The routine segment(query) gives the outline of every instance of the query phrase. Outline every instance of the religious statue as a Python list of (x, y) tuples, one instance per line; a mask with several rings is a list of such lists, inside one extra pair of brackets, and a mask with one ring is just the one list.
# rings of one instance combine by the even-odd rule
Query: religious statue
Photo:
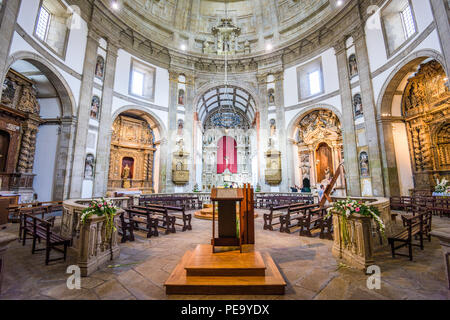
[(178, 105), (184, 105), (185, 91), (182, 89), (180, 89), (178, 95)]
[(95, 72), (95, 76), (101, 79), (103, 79), (104, 73), (104, 58), (102, 56), (98, 56), (97, 59)]
[(363, 115), (362, 102), (361, 96), (360, 94), (356, 94), (353, 99), (353, 103), (354, 107), (355, 118)]
[(325, 178), (327, 181), (331, 181), (331, 172), (329, 167), (328, 166), (325, 170)]
[(178, 136), (182, 136), (183, 134), (184, 122), (181, 118), (179, 121), (178, 119), (178, 127), (177, 134)]
[(369, 177), (369, 163), (368, 156), (367, 152), (361, 152), (360, 155), (360, 168), (361, 176), (364, 177)]
[(130, 175), (130, 168), (127, 163), (123, 169), (122, 175), (123, 183), (123, 188), (130, 188), (130, 183), (129, 179)]
[(351, 54), (349, 58), (349, 66), (350, 78), (357, 75), (358, 73), (358, 68), (357, 64), (356, 55), (355, 54)]
[(96, 120), (98, 120), (99, 111), (100, 107), (100, 98), (96, 96), (95, 95), (92, 99), (90, 113), (90, 118)]
[(271, 105), (275, 103), (275, 98), (274, 94), (275, 92), (273, 88), (270, 88), (268, 91), (268, 95), (269, 105)]

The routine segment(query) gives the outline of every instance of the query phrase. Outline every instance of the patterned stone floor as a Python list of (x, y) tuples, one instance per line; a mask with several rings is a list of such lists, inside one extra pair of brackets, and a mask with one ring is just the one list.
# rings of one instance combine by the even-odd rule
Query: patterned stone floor
[[(211, 234), (211, 221), (193, 219), (193, 231), (184, 232), (147, 239), (141, 235), (132, 243), (121, 244), (120, 258), (113, 262), (115, 267), (107, 266), (81, 281), (82, 290), (68, 290), (66, 284), (67, 277), (66, 266), (75, 262), (74, 257), (69, 257), (67, 263), (56, 262), (49, 266), (44, 266), (44, 252), (31, 255), (31, 243), (24, 247), (17, 242), (12, 243), (6, 255), (4, 279), (0, 299), (199, 299), (346, 299), (450, 299), (450, 292), (447, 288), (444, 261), (438, 239), (433, 238), (431, 243), (426, 242), (424, 251), (414, 248), (414, 262), (402, 257), (392, 259), (388, 250), (377, 253), (375, 258), (381, 269), (381, 290), (369, 290), (366, 285), (367, 277), (363, 272), (338, 265), (331, 253), (331, 241), (315, 238), (299, 237), (298, 233), (282, 234), (277, 231), (262, 231), (262, 211), (256, 221), (256, 244), (258, 250), (270, 252), (288, 284), (285, 296), (166, 296), (163, 285), (186, 250), (194, 249), (197, 244), (209, 243)], [(450, 226), (450, 218), (433, 218), (433, 228)], [(18, 226), (13, 224), (8, 231), (15, 232)]]

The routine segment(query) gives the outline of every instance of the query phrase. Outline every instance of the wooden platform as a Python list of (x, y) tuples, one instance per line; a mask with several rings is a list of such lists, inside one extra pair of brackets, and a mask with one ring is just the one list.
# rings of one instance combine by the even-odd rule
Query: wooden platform
[[(207, 245), (201, 245), (193, 251), (187, 251), (168, 279), (165, 284), (167, 294), (212, 295), (280, 295), (284, 294), (286, 284), (276, 265), (268, 253), (261, 255), (258, 251), (249, 255), (247, 253), (241, 254), (237, 251), (218, 253), (214, 254), (214, 257), (208, 257), (207, 251), (212, 252), (211, 246)], [(248, 267), (259, 275), (249, 275), (251, 271), (244, 271)], [(228, 276), (215, 273), (215, 269), (224, 274), (228, 273)], [(187, 267), (190, 269), (189, 274), (193, 273), (198, 275), (188, 275)], [(261, 270), (265, 272), (261, 276)]]
[(189, 260), (185, 266), (187, 276), (264, 276), (266, 268), (260, 252), (255, 252), (241, 253), (238, 251), (212, 253), (211, 245), (199, 245), (192, 253)]

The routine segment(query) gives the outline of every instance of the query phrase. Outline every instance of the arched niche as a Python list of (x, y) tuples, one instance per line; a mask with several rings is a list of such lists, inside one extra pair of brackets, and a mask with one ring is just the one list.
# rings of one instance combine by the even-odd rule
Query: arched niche
[[(378, 99), (377, 106), (381, 118), (379, 122), (382, 144), (382, 155), (385, 185), (387, 194), (392, 196), (399, 195), (409, 195), (412, 190), (429, 193), (433, 187), (435, 177), (441, 175), (434, 159), (437, 157), (433, 143), (432, 131), (440, 127), (440, 122), (446, 122), (448, 106), (442, 105), (437, 109), (433, 108), (434, 103), (426, 103), (425, 107), (419, 107), (411, 114), (405, 113), (405, 104), (411, 89), (411, 79), (416, 79), (425, 76), (425, 70), (420, 74), (420, 67), (431, 63), (435, 66), (440, 66), (441, 74), (446, 74), (442, 66), (443, 58), (437, 51), (427, 49), (415, 52), (402, 61), (391, 73), (383, 86)], [(425, 149), (419, 151), (416, 146), (419, 137)], [(433, 125), (423, 125), (425, 117), (428, 117)], [(441, 117), (437, 119), (432, 115), (442, 111)], [(423, 155), (426, 159), (424, 167), (421, 164)], [(421, 88), (421, 92), (427, 92), (431, 89)], [(418, 135), (416, 130), (410, 130), (414, 127), (420, 128)], [(447, 75), (441, 77), (447, 79)], [(447, 177), (447, 173), (441, 173)], [(433, 80), (428, 81), (431, 85)], [(410, 122), (413, 118), (417, 119)]]

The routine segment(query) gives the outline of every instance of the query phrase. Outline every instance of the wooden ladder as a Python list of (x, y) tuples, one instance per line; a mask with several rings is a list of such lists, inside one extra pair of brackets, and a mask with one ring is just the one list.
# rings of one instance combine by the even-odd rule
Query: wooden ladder
[(332, 200), (330, 196), (330, 195), (340, 175), (342, 170), (343, 170), (345, 175), (345, 173), (344, 162), (342, 161), (337, 168), (331, 181), (327, 186), (324, 192), (323, 196), (319, 202), (319, 207), (323, 207), (326, 201), (330, 202), (331, 204)]

